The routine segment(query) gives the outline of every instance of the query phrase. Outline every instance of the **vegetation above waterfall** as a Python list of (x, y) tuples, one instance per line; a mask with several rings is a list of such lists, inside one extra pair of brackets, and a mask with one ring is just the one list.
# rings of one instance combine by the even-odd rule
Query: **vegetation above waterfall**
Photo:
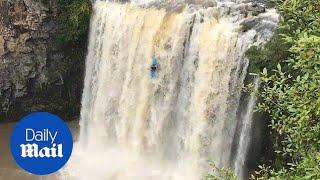
[(59, 3), (62, 9), (60, 16), (60, 24), (62, 31), (61, 35), (60, 36), (60, 40), (64, 43), (73, 43), (79, 41), (83, 41), (87, 39), (87, 37), (92, 7), (90, 0), (59, 0)]
[(265, 67), (261, 73), (261, 81), (260, 102), (258, 106), (259, 110), (267, 114), (272, 132), (273, 149), (275, 156), (270, 163), (260, 166), (260, 170), (252, 177), (256, 179), (320, 179), (320, 2), (312, 0), (277, 0), (278, 9), (282, 16), (281, 22), (279, 30), (270, 43), (262, 49), (253, 48), (248, 53), (251, 60), (251, 72), (262, 68), (262, 63)]

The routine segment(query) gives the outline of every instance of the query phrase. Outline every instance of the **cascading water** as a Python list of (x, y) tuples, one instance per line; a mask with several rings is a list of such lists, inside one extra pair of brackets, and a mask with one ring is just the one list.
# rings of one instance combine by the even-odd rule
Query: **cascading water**
[(235, 167), (235, 171), (239, 178), (242, 179), (245, 177), (244, 170), (245, 165), (245, 161), (247, 156), (248, 149), (251, 138), (251, 134), (253, 119), (254, 108), (256, 104), (258, 90), (260, 82), (259, 78), (257, 77), (256, 76), (253, 83), (254, 87), (253, 92), (251, 93), (243, 119), (242, 123), (242, 127), (240, 135), (239, 146), (237, 150), (237, 153), (234, 166)]
[[(93, 13), (86, 66), (86, 72), (82, 103), (80, 140), (77, 144), (72, 157), (66, 168), (70, 178), (79, 179), (117, 179), (122, 180), (165, 179), (200, 179), (208, 169), (208, 160), (213, 160), (218, 167), (232, 167), (231, 152), (236, 126), (238, 120), (236, 116), (243, 82), (249, 61), (244, 57), (245, 52), (251, 45), (259, 45), (269, 39), (277, 24), (277, 15), (273, 9), (254, 17), (243, 11), (251, 3), (238, 3), (223, 1), (205, 6), (201, 3), (164, 1), (157, 3), (153, 0), (148, 3), (137, 0), (131, 3), (122, 4), (98, 1), (93, 4)], [(152, 55), (158, 59), (160, 66), (157, 79), (151, 79), (149, 73)], [(252, 23), (252, 29), (244, 32), (240, 24), (244, 22)]]

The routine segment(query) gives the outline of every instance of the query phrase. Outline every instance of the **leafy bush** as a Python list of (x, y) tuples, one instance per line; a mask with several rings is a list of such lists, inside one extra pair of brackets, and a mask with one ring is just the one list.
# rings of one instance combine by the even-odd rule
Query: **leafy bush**
[(206, 175), (205, 180), (237, 180), (237, 178), (233, 171), (230, 169), (221, 168), (221, 169), (217, 167), (216, 167), (214, 163), (209, 164), (211, 165), (213, 172), (214, 173)]
[(60, 40), (64, 43), (74, 43), (74, 42), (86, 40), (87, 33), (89, 28), (90, 18), (92, 10), (92, 6), (90, 0), (59, 0), (59, 3), (61, 7), (60, 20), (60, 27), (62, 32), (60, 38)]
[[(320, 179), (319, 159), (320, 149), (320, 19), (320, 2), (312, 0), (277, 0), (278, 8), (282, 16), (281, 24), (278, 36), (285, 46), (280, 53), (289, 52), (283, 56), (278, 56), (278, 51), (270, 49), (268, 49), (267, 53), (262, 50), (262, 56), (256, 52), (251, 58), (257, 57), (258, 61), (263, 60), (267, 67), (261, 73), (261, 90), (260, 94), (261, 101), (258, 106), (258, 109), (268, 114), (270, 118), (270, 126), (273, 131), (274, 142), (275, 146), (273, 147), (277, 155), (274, 164), (270, 167), (260, 166), (260, 171), (252, 178), (259, 179)], [(279, 63), (276, 68), (270, 68), (270, 61), (275, 65), (274, 59)]]
[[(286, 58), (289, 57), (290, 53), (288, 50), (291, 46), (290, 42), (286, 42), (280, 34), (281, 34), (280, 29), (265, 46), (261, 47), (254, 46), (249, 49), (246, 53), (246, 55), (250, 60), (248, 71), (252, 73), (257, 73), (261, 72), (264, 68), (271, 69), (275, 68), (278, 63), (283, 63)], [(272, 59), (269, 58), (272, 57)]]

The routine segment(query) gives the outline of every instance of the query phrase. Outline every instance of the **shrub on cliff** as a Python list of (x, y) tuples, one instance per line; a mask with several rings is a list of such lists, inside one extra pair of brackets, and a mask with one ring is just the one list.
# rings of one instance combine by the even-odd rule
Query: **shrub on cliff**
[[(279, 38), (287, 45), (289, 45), (288, 49), (282, 49), (289, 53), (280, 60), (277, 51), (267, 51), (269, 56), (264, 56), (264, 51), (259, 51), (263, 54), (255, 57), (263, 57), (265, 63), (267, 64), (261, 75), (262, 82), (260, 95), (261, 101), (257, 108), (267, 113), (270, 119), (270, 126), (273, 132), (274, 146), (276, 157), (271, 167), (260, 166), (261, 170), (252, 178), (259, 179), (320, 179), (320, 120), (320, 20), (320, 2), (312, 0), (277, 0), (278, 8), (282, 16)], [(279, 64), (273, 70), (267, 62), (274, 62), (274, 59), (278, 59)]]
[(231, 169), (225, 168), (220, 168), (216, 167), (216, 166), (213, 162), (210, 164), (212, 168), (212, 173), (207, 174), (204, 179), (207, 180), (237, 180), (237, 178), (236, 176)]
[(60, 40), (64, 43), (74, 43), (74, 42), (86, 40), (87, 34), (88, 32), (92, 7), (90, 0), (59, 0), (59, 3), (61, 7), (60, 19), (60, 23), (61, 33)]

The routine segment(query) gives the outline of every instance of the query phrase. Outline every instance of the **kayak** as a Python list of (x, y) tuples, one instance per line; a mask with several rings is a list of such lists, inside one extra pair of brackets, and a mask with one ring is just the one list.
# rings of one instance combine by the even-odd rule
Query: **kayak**
[(150, 74), (151, 78), (153, 79), (157, 78), (157, 71), (152, 71), (151, 69)]
[(152, 57), (152, 61), (150, 69), (150, 75), (152, 79), (153, 79), (157, 78), (158, 72), (157, 74), (158, 64), (157, 59), (154, 57)]

